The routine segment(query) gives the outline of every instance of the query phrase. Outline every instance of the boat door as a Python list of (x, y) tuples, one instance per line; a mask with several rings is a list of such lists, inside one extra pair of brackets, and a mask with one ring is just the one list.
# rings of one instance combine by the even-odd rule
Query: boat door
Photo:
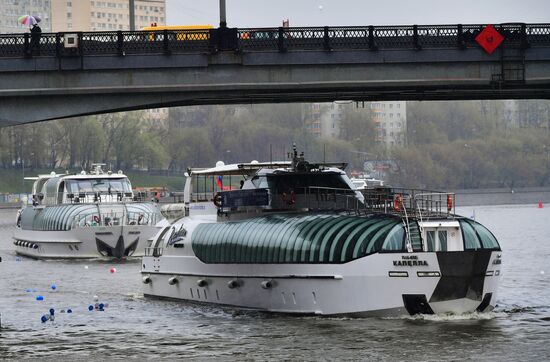
[(444, 223), (426, 223), (423, 226), (423, 235), (424, 250), (430, 252), (435, 252), (439, 251), (443, 252), (452, 251), (463, 251), (462, 235), (461, 235), (458, 223), (450, 223), (452, 224)]

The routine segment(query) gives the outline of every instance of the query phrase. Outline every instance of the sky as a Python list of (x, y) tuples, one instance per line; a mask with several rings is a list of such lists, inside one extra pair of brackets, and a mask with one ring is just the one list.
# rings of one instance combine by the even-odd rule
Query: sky
[[(281, 26), (283, 19), (290, 19), (290, 26), (400, 25), (419, 24), (427, 25), (440, 24), (493, 24), (509, 22), (542, 23), (550, 23), (550, 0), (388, 0), (384, 1), (362, 0), (278, 0), (274, 1), (260, 0), (226, 0), (228, 27), (272, 27)], [(219, 0), (167, 0), (167, 25), (211, 24), (215, 26), (219, 25)]]

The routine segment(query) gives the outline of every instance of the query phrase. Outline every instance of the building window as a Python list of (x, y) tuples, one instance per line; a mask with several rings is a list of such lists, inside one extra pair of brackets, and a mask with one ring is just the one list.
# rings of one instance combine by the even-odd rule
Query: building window
[(398, 103), (397, 106), (397, 108), (400, 108), (400, 103)]
[(393, 113), (390, 113), (390, 118), (393, 118)]
[(389, 107), (390, 109), (393, 108), (393, 104), (389, 104)]
[(67, 1), (66, 6), (68, 7), (72, 7), (72, 2), (71, 1)]

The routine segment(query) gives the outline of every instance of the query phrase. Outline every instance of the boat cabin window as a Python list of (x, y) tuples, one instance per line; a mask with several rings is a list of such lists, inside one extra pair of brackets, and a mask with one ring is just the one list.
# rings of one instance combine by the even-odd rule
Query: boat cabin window
[(199, 201), (211, 201), (218, 191), (224, 191), (237, 190), (241, 188), (241, 181), (243, 180), (243, 176), (237, 175), (203, 175), (200, 174), (196, 175), (192, 175), (192, 201), (196, 202)]
[(122, 193), (126, 194), (132, 192), (130, 184), (127, 178), (116, 179), (110, 178), (101, 179), (96, 178), (92, 179), (69, 179), (65, 181), (67, 194), (68, 192), (75, 195), (99, 193), (104, 194), (113, 194)]
[(449, 251), (463, 251), (463, 243), (460, 232), (456, 226), (440, 226), (438, 227), (425, 227), (425, 250), (428, 252), (435, 252), (440, 251), (444, 252)]
[(405, 249), (404, 245), (405, 233), (403, 225), (397, 225), (393, 227), (393, 228), (385, 239), (382, 249), (384, 251), (402, 251)]
[(296, 173), (276, 173), (267, 175), (267, 179), (269, 187), (274, 193), (279, 194), (285, 193), (291, 190), (298, 194), (304, 194), (306, 189), (309, 187), (343, 189), (350, 189), (350, 187), (342, 177), (340, 174), (332, 172), (313, 172), (311, 173), (298, 174)]
[(465, 239), (465, 249), (475, 249), (479, 248), (488, 249), (492, 249), (501, 250), (498, 242), (492, 233), (482, 225), (472, 220), (463, 219), (459, 221), (462, 227)]
[(462, 229), (464, 240), (464, 249), (467, 250), (474, 250), (481, 249), (482, 247), (480, 242), (477, 236), (475, 231), (470, 224), (464, 221), (460, 221), (460, 224)]

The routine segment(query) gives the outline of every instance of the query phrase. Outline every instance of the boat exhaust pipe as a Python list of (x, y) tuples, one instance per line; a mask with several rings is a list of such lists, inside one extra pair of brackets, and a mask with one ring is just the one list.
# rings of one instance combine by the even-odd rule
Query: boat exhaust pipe
[(198, 279), (200, 280), (197, 280), (197, 285), (200, 287), (204, 287), (208, 285), (206, 284), (208, 284), (206, 280), (202, 279)]
[(172, 277), (168, 279), (168, 284), (171, 285), (175, 285), (179, 283), (179, 281), (177, 277), (175, 276)]
[(273, 287), (273, 282), (270, 280), (265, 280), (261, 282), (261, 287), (264, 289), (269, 289)]
[(152, 281), (149, 275), (146, 276), (145, 275), (142, 279), (142, 282), (145, 284), (150, 284)]

